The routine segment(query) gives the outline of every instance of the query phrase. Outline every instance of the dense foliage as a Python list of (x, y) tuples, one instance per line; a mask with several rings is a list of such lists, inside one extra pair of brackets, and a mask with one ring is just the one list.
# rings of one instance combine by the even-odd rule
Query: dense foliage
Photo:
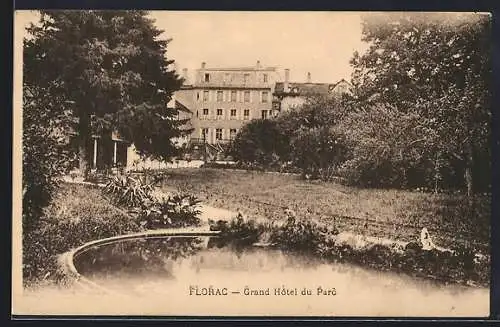
[[(337, 174), (353, 185), (374, 187), (423, 188), (439, 191), (446, 189), (467, 189), (467, 194), (489, 191), (491, 175), (491, 56), (490, 52), (491, 28), (491, 16), (483, 14), (392, 13), (388, 14), (369, 14), (363, 18), (363, 40), (370, 46), (364, 54), (355, 53), (351, 62), (354, 70), (352, 78), (353, 94), (340, 99), (313, 97), (297, 109), (285, 112), (265, 123), (271, 133), (264, 136), (244, 130), (237, 137), (236, 152), (259, 153), (255, 156), (236, 156), (243, 162), (260, 161), (265, 168), (271, 157), (281, 164), (290, 163), (301, 170), (304, 177), (328, 179)], [(281, 140), (279, 150), (268, 146), (270, 136)], [(254, 125), (264, 126), (264, 121)]]
[(257, 167), (267, 170), (288, 171), (294, 171), (299, 170), (304, 175), (310, 175), (314, 178), (319, 177), (326, 179), (332, 177), (336, 168), (345, 158), (347, 151), (344, 145), (343, 135), (333, 127), (346, 112), (347, 105), (337, 99), (320, 98), (310, 98), (306, 104), (298, 109), (283, 113), (278, 118), (255, 120), (244, 126), (238, 134), (232, 146), (232, 154), (235, 160), (239, 161), (240, 166)]
[[(449, 187), (452, 179), (458, 179), (459, 185), (467, 188), (469, 194), (478, 190), (485, 191), (489, 186), (490, 159), (491, 75), (491, 16), (485, 14), (399, 13), (367, 15), (363, 22), (363, 38), (370, 46), (367, 52), (361, 55), (355, 53), (352, 63), (354, 69), (353, 80), (362, 114), (355, 118), (367, 124), (359, 131), (372, 137), (358, 137), (359, 141), (354, 147), (356, 152), (367, 152), (366, 158), (374, 158), (366, 164), (373, 166), (381, 165), (382, 170), (387, 166), (382, 162), (384, 157), (392, 156), (400, 158), (395, 172), (402, 181), (408, 169), (419, 166), (422, 171), (422, 182), (428, 186), (432, 180), (435, 186)], [(400, 146), (386, 150), (388, 144), (401, 137)], [(384, 119), (377, 118), (380, 106), (384, 107)], [(394, 136), (384, 135), (394, 131)], [(375, 140), (371, 145), (365, 142)]]
[(243, 126), (233, 142), (229, 153), (238, 161), (257, 164), (267, 167), (279, 166), (281, 162), (285, 160), (288, 153), (288, 137), (281, 132), (278, 128), (276, 121), (265, 119), (254, 120)]
[[(23, 179), (22, 183), (23, 189), (23, 229), (28, 230), (33, 228), (42, 214), (43, 208), (50, 203), (58, 184), (57, 178), (68, 171), (69, 164), (74, 157), (68, 148), (66, 140), (59, 132), (72, 123), (68, 113), (63, 110), (64, 104), (63, 99), (56, 97), (46, 97), (41, 88), (25, 86), (23, 94), (23, 118), (22, 159)], [(56, 106), (61, 110), (51, 110)]]

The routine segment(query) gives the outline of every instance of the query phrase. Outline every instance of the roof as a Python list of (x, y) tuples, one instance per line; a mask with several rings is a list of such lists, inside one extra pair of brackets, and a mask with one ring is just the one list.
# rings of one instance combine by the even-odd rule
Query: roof
[(192, 113), (190, 109), (188, 108), (178, 100), (176, 98), (175, 103), (175, 108), (179, 110), (180, 111), (186, 112), (188, 113)]
[(274, 71), (278, 68), (274, 67), (262, 67), (258, 68), (254, 66), (252, 67), (222, 67), (217, 68), (215, 67), (211, 68), (207, 68), (197, 69), (200, 71)]
[(285, 91), (284, 87), (285, 83), (283, 82), (277, 82), (275, 86), (275, 93), (279, 94), (302, 95), (319, 95), (317, 94), (327, 95), (333, 91), (338, 85), (342, 83), (346, 83), (351, 84), (344, 79), (342, 79), (335, 83), (302, 83), (288, 82), (289, 90)]

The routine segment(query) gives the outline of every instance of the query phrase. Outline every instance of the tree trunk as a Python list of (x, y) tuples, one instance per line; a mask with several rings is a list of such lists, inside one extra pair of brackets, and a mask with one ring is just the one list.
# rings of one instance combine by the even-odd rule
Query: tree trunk
[(470, 201), (474, 191), (473, 186), (473, 168), (474, 164), (473, 155), (473, 145), (469, 142), (468, 142), (466, 151), (465, 156), (466, 154), (465, 163), (465, 179), (467, 190), (467, 195)]
[(436, 154), (436, 156), (434, 166), (434, 193), (437, 194), (439, 189), (440, 173), (440, 153), (439, 150)]
[(471, 197), (473, 193), (473, 185), (472, 172), (472, 168), (469, 166), (467, 166), (465, 170), (465, 177), (467, 188), (467, 193), (468, 197)]
[(84, 112), (79, 113), (78, 136), (78, 146), (79, 166), (80, 172), (84, 178), (87, 178), (90, 171), (90, 166), (88, 160), (88, 146), (90, 138), (90, 118), (88, 114)]
[(474, 210), (474, 196), (473, 169), (474, 164), (472, 146), (473, 145), (469, 144), (467, 153), (466, 154), (465, 178), (465, 179), (467, 190), (467, 197), (471, 218), (472, 219), (473, 218)]

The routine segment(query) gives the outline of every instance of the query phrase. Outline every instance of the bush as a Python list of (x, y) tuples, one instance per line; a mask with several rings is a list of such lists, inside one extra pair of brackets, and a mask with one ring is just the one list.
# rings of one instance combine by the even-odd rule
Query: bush
[(189, 194), (182, 194), (182, 193), (155, 200), (148, 205), (143, 205), (142, 208), (137, 211), (139, 222), (148, 228), (156, 228), (163, 227), (176, 228), (201, 225), (199, 216), (201, 212), (197, 206), (202, 202), (194, 196)]
[(103, 190), (106, 194), (110, 195), (117, 204), (130, 208), (137, 208), (150, 203), (153, 199), (152, 193), (154, 189), (153, 187), (154, 183), (145, 183), (139, 178), (134, 178), (129, 174), (127, 175), (123, 175), (112, 177), (105, 186)]
[(322, 254), (324, 250), (333, 246), (334, 244), (334, 236), (338, 234), (337, 228), (321, 224), (320, 224), (308, 219), (297, 219), (294, 217), (289, 217), (286, 224), (274, 230), (271, 235), (271, 241), (283, 249), (301, 252), (307, 252), (319, 254)]
[(279, 130), (276, 121), (271, 119), (258, 119), (250, 122), (243, 127), (237, 135), (231, 146), (230, 155), (237, 161), (256, 164), (265, 167), (279, 166), (281, 162), (285, 161), (289, 153), (288, 144), (289, 144), (288, 137)]
[(71, 185), (65, 185), (59, 194), (45, 211), (44, 215), (32, 229), (23, 235), (23, 279), (26, 285), (47, 280), (56, 280), (62, 276), (57, 276), (57, 257), (63, 253), (92, 240), (124, 234), (141, 230), (140, 225), (132, 218), (123, 214), (101, 197), (98, 190), (82, 186)]
[(260, 236), (264, 230), (263, 225), (257, 223), (253, 220), (245, 221), (241, 215), (238, 215), (237, 217), (228, 222), (224, 221), (209, 221), (210, 229), (220, 231), (219, 237), (223, 240), (241, 246), (251, 245), (258, 241)]
[(338, 165), (345, 161), (347, 153), (347, 149), (343, 135), (334, 128), (327, 126), (310, 128), (300, 128), (291, 139), (291, 155), (293, 164), (301, 169), (304, 176), (307, 174), (314, 179), (319, 178), (323, 180), (328, 181), (335, 176)]
[(138, 221), (143, 226), (150, 228), (180, 227), (195, 226), (200, 224), (199, 216), (201, 212), (198, 207), (200, 201), (195, 196), (185, 193), (176, 194), (165, 197), (154, 196), (155, 186), (167, 176), (163, 173), (156, 173), (148, 172), (135, 178), (130, 175), (116, 176), (110, 180), (103, 190), (104, 193), (111, 195), (113, 201), (117, 204), (123, 206), (136, 215)]

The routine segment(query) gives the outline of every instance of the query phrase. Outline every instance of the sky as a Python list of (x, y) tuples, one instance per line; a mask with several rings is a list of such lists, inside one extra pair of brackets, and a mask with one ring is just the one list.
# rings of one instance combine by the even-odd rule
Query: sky
[[(167, 48), (167, 58), (175, 60), (177, 69), (188, 68), (188, 75), (192, 78), (194, 70), (201, 67), (201, 62), (206, 62), (207, 68), (216, 67), (229, 67), (254, 66), (259, 59), (262, 66), (277, 67), (281, 77), (285, 68), (290, 69), (290, 82), (304, 82), (309, 71), (313, 82), (333, 83), (343, 78), (349, 80), (352, 69), (348, 63), (355, 50), (362, 52), (366, 49), (366, 44), (361, 41), (361, 23), (360, 14), (355, 12), (277, 12), (157, 11), (151, 11), (151, 17), (155, 19), (155, 25), (164, 32), (160, 38), (173, 38)], [(26, 26), (29, 22), (38, 20), (37, 13), (30, 11), (16, 12), (16, 26)]]

